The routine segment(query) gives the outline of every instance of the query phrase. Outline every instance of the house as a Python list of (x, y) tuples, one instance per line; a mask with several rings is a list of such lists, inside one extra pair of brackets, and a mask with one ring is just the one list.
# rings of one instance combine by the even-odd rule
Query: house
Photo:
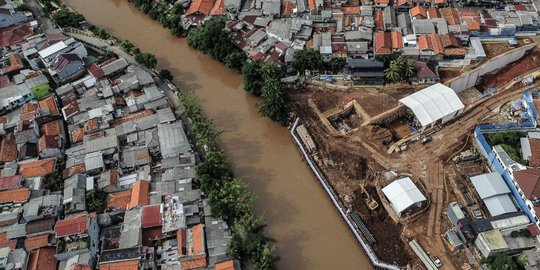
[(384, 63), (375, 60), (347, 58), (346, 62), (348, 70), (351, 74), (354, 84), (359, 86), (366, 85), (384, 85)]
[(31, 199), (29, 202), (24, 205), (23, 218), (28, 222), (35, 220), (58, 216), (62, 205), (61, 195), (57, 194), (51, 194)]
[(10, 132), (3, 136), (0, 142), (0, 163), (11, 162), (15, 161), (17, 158), (17, 147), (16, 140), (15, 136), (13, 132)]
[(413, 83), (420, 84), (431, 84), (438, 83), (440, 79), (437, 62), (433, 61), (428, 61), (426, 62), (418, 61), (415, 63), (416, 67), (416, 76), (412, 78)]
[(30, 192), (29, 188), (25, 187), (21, 187), (23, 188), (12, 189), (10, 190), (0, 191), (0, 203), (7, 203), (11, 202), (16, 203), (22, 203), (27, 202), (30, 196)]
[(19, 173), (22, 177), (27, 178), (42, 176), (52, 173), (56, 170), (56, 159), (52, 158), (40, 160), (32, 161), (27, 161), (19, 163), (19, 167), (18, 169)]
[(397, 0), (395, 3), (396, 12), (397, 11), (401, 11), (405, 12), (412, 8), (413, 8), (414, 4), (413, 5), (413, 0)]
[(30, 251), (41, 248), (50, 246), (53, 242), (55, 240), (52, 234), (41, 234), (43, 235), (38, 235), (27, 237), (24, 242), (24, 246), (26, 250)]
[(36, 270), (40, 269), (47, 270), (52, 270), (57, 269), (57, 261), (55, 257), (56, 249), (53, 247), (41, 247), (31, 252), (29, 258), (27, 266), (27, 270)]
[(397, 25), (396, 16), (396, 14), (393, 7), (392, 6), (388, 6), (383, 9), (383, 16), (384, 30), (386, 31), (390, 31), (394, 29)]
[(438, 34), (432, 34), (422, 34), (417, 37), (417, 46), (420, 53), (420, 57), (424, 59), (429, 59), (433, 57), (441, 58), (443, 51), (442, 43), (440, 38)]
[(162, 158), (171, 158), (171, 157), (188, 155), (192, 151), (191, 146), (184, 131), (182, 123), (179, 121), (172, 123), (163, 123), (158, 125), (158, 134), (161, 154)]
[(460, 206), (457, 202), (451, 202), (448, 206), (447, 211), (447, 215), (453, 226), (453, 229), (456, 231), (461, 243), (470, 243), (474, 238), (474, 234), (473, 229), (469, 221), (463, 212)]
[[(527, 210), (531, 215), (535, 217), (539, 217), (540, 215), (540, 169), (536, 168), (532, 168), (514, 172), (515, 186), (527, 206), (526, 212)], [(540, 223), (538, 220), (534, 220), (538, 227)]]
[(95, 257), (97, 254), (100, 230), (97, 221), (97, 217), (95, 213), (82, 213), (68, 216), (63, 220), (58, 221), (55, 226), (55, 234), (58, 242), (57, 245), (56, 259), (61, 260), (66, 260), (80, 253), (89, 252)]
[(60, 137), (58, 136), (44, 135), (38, 140), (37, 151), (39, 154), (40, 158), (46, 159), (49, 158), (62, 158), (63, 154), (62, 150), (60, 148), (61, 146), (60, 141)]
[(33, 76), (26, 79), (25, 82), (26, 86), (30, 89), (34, 97), (38, 98), (36, 99), (41, 99), (49, 95), (50, 86), (47, 77), (39, 72), (35, 72)]
[(415, 6), (409, 10), (409, 13), (412, 19), (427, 19), (428, 17), (427, 11), (424, 7), (420, 6)]
[(394, 31), (392, 32), (375, 32), (374, 49), (374, 55), (384, 55), (391, 54), (396, 51), (403, 48), (403, 38), (401, 32)]
[(123, 191), (115, 192), (108, 194), (107, 199), (107, 208), (110, 210), (114, 211), (118, 210), (125, 211), (125, 210), (130, 203), (131, 201), (131, 195), (132, 191), (130, 190), (127, 190)]
[(100, 176), (97, 180), (97, 185), (98, 189), (102, 190), (108, 193), (116, 192), (120, 190), (118, 186), (118, 173), (116, 169), (110, 169), (100, 174)]
[(101, 252), (97, 268), (100, 270), (116, 270), (120, 269), (125, 270), (139, 270), (140, 262), (141, 264), (143, 254), (140, 247), (133, 247), (129, 248), (123, 248), (107, 250)]
[(64, 54), (59, 54), (49, 68), (49, 72), (51, 76), (56, 83), (65, 82), (76, 78), (86, 72), (84, 62), (82, 58), (78, 55), (74, 53), (66, 53)]
[(34, 32), (28, 23), (21, 23), (16, 25), (15, 25), (0, 30), (0, 48), (8, 47), (14, 47), (25, 41), (27, 37), (31, 36)]
[(85, 211), (86, 209), (86, 182), (87, 178), (86, 175), (81, 174), (77, 174), (72, 176), (64, 181), (63, 200), (64, 210), (66, 214), (68, 214)]
[(178, 230), (177, 234), (178, 252), (178, 258), (180, 262), (181, 268), (187, 270), (203, 268), (207, 266), (206, 257), (205, 242), (204, 229), (202, 223), (191, 228), (182, 229)]
[(129, 210), (134, 208), (138, 206), (148, 205), (149, 203), (149, 184), (148, 182), (143, 180), (138, 180), (131, 188), (131, 194), (129, 204), (127, 205), (127, 209)]

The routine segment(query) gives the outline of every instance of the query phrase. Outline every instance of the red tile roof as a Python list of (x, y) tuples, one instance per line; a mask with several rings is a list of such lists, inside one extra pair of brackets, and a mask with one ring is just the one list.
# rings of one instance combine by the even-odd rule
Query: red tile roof
[(104, 76), (104, 72), (102, 70), (97, 64), (93, 63), (87, 69), (87, 70), (92, 76), (96, 78), (100, 78)]
[(214, 267), (215, 270), (235, 270), (234, 266), (234, 262), (231, 260), (223, 262), (217, 263), (216, 263)]
[(9, 56), (9, 65), (2, 68), (2, 72), (5, 74), (18, 70), (24, 67), (24, 66), (20, 57), (18, 54), (12, 54), (10, 55)]
[(448, 0), (435, 0), (435, 4), (440, 5), (448, 4)]
[(383, 5), (389, 5), (390, 1), (391, 0), (376, 0), (374, 1), (375, 5), (380, 5), (378, 6)]
[(393, 31), (392, 33), (391, 31), (392, 45), (392, 49), (394, 50), (403, 48), (403, 37), (401, 32)]
[(518, 11), (528, 11), (527, 7), (523, 5), (514, 5), (515, 10)]
[(55, 159), (43, 159), (45, 160), (40, 160), (29, 162), (23, 164), (19, 164), (19, 173), (22, 177), (27, 178), (35, 177), (40, 176), (44, 176), (51, 173), (55, 171), (55, 167), (56, 161)]
[(419, 35), (417, 39), (417, 45), (419, 50), (422, 51), (432, 51), (436, 54), (438, 54), (442, 53), (442, 46), (441, 41), (438, 34), (430, 34), (428, 35)]
[(38, 141), (38, 151), (41, 152), (47, 149), (55, 149), (59, 148), (58, 136), (57, 138), (57, 136), (43, 135)]
[(374, 42), (374, 50), (375, 54), (380, 54), (378, 55), (385, 54), (391, 54), (392, 52), (392, 37), (390, 32), (377, 32), (375, 33)]
[(412, 7), (413, 5), (413, 1), (411, 0), (396, 0), (396, 7)]
[[(185, 257), (181, 262), (181, 269), (188, 269), (186, 270), (202, 268), (206, 267), (206, 255), (204, 245), (204, 230), (202, 224), (198, 224), (190, 229), (191, 233), (190, 245), (188, 245), (186, 237), (186, 230), (182, 229), (177, 232), (177, 242), (179, 246), (178, 250), (179, 256)], [(185, 250), (185, 253), (182, 252)]]
[(411, 16), (416, 18), (417, 19), (426, 19), (427, 17), (427, 10), (423, 7), (419, 6), (416, 6), (409, 10)]
[(456, 9), (449, 7), (445, 7), (447, 8), (442, 8), (441, 7), (440, 12), (442, 16), (446, 21), (448, 25), (457, 25), (461, 23), (459, 15)]
[(16, 160), (17, 158), (17, 153), (16, 140), (14, 135), (12, 131), (3, 137), (0, 143), (0, 162), (11, 162)]
[(223, 15), (225, 14), (224, 1), (225, 0), (216, 0), (214, 5), (210, 12), (210, 15), (214, 16), (218, 16)]
[(130, 203), (131, 197), (131, 190), (126, 190), (128, 191), (124, 191), (112, 193), (108, 195), (107, 200), (107, 207), (114, 210), (126, 209), (127, 205)]
[(467, 24), (470, 31), (480, 31), (481, 29), (480, 25), (481, 26), (480, 22), (472, 21), (474, 22), (468, 22), (468, 24)]
[(29, 189), (28, 187), (24, 187), (22, 188), (14, 189), (12, 190), (0, 191), (0, 203), (15, 202), (27, 202), (29, 198), (30, 194)]
[(376, 10), (375, 11), (374, 19), (375, 29), (383, 32), (384, 28), (383, 14), (382, 10), (378, 9)]
[(453, 35), (449, 33), (450, 34), (445, 34), (440, 36), (441, 42), (443, 48), (461, 48), (462, 46), (462, 45), (459, 39)]
[(191, 3), (185, 14), (186, 15), (192, 15), (197, 13), (207, 15), (209, 15), (214, 5), (214, 0), (196, 0)]
[(131, 190), (131, 198), (127, 209), (131, 209), (137, 206), (148, 205), (149, 203), (149, 185), (148, 181), (140, 180), (138, 181), (132, 185)]
[(32, 250), (37, 249), (48, 246), (50, 241), (49, 240), (49, 234), (44, 234), (42, 235), (32, 236), (25, 239), (24, 245), (26, 250)]
[(115, 119), (112, 126), (115, 127), (124, 123), (129, 122), (133, 120), (138, 119), (154, 114), (154, 111), (150, 110), (145, 110), (140, 112), (129, 114), (125, 116)]
[(156, 227), (146, 228), (142, 230), (142, 244), (145, 246), (153, 246), (153, 242), (164, 238), (164, 237), (161, 226)]
[(430, 66), (426, 62), (422, 62), (418, 61), (416, 64), (417, 77), (420, 78), (432, 78), (437, 77), (437, 76)]
[(79, 214), (66, 217), (64, 220), (60, 220), (56, 223), (55, 228), (56, 237), (62, 237), (81, 233), (86, 233), (87, 229), (87, 214), (85, 213), (83, 214)]
[(0, 88), (3, 88), (11, 85), (14, 84), (10, 81), (9, 76), (5, 75), (1, 75), (0, 78)]
[(318, 9), (317, 5), (316, 0), (307, 0), (308, 4), (308, 10), (313, 11), (313, 10), (317, 10)]
[(540, 168), (534, 168), (532, 169), (528, 169), (514, 172), (514, 176), (524, 194), (525, 198), (531, 199), (535, 197), (540, 198)]
[(132, 260), (126, 261), (107, 263), (103, 263), (99, 264), (99, 270), (139, 270), (139, 261), (137, 258), (136, 260)]
[(62, 120), (56, 120), (43, 125), (40, 130), (41, 134), (42, 135), (46, 135), (61, 136), (62, 130), (62, 124), (63, 126)]
[(0, 47), (4, 47), (17, 44), (25, 40), (25, 38), (32, 35), (33, 33), (32, 29), (30, 28), (28, 23), (23, 23), (3, 29), (0, 32)]
[(150, 205), (144, 206), (142, 209), (141, 222), (141, 227), (144, 228), (148, 228), (152, 227), (161, 226), (162, 225), (161, 212), (160, 213), (161, 206), (160, 204), (156, 204), (154, 205)]
[(55, 247), (44, 247), (33, 251), (30, 255), (27, 267), (27, 270), (55, 270), (57, 266), (57, 261), (55, 257), (56, 251)]
[(44, 110), (48, 109), (51, 115), (54, 116), (59, 116), (60, 114), (54, 97), (52, 95), (48, 97), (39, 101), (39, 106), (40, 110)]
[(4, 190), (13, 189), (20, 187), (22, 178), (20, 175), (16, 175), (14, 176), (8, 176), (0, 177), (0, 190)]
[(360, 7), (358, 6), (354, 7), (342, 7), (342, 10), (343, 14), (348, 15), (360, 15)]

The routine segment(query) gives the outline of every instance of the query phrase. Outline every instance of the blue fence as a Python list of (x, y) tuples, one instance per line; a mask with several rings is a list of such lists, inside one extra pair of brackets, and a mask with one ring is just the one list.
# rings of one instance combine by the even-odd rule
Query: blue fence
[(489, 165), (493, 171), (497, 171), (502, 177), (514, 196), (515, 200), (522, 211), (527, 214), (531, 222), (535, 223), (535, 217), (528, 208), (525, 202), (513, 182), (513, 177), (504, 168), (497, 158), (495, 154), (483, 134), (486, 133), (503, 132), (511, 130), (518, 131), (531, 131), (536, 130), (537, 112), (533, 100), (533, 95), (538, 95), (538, 90), (528, 91), (523, 94), (522, 100), (525, 104), (527, 108), (526, 113), (525, 121), (520, 124), (507, 124), (503, 125), (491, 124), (487, 124), (477, 125), (474, 131), (475, 138), (477, 143), (480, 147), (480, 151), (488, 161)]

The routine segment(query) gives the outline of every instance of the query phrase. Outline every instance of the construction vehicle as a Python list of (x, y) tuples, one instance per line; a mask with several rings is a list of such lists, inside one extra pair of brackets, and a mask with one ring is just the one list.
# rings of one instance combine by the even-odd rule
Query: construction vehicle
[(378, 208), (378, 204), (375, 200), (365, 188), (363, 184), (360, 184), (361, 189), (362, 193), (363, 193), (366, 195), (366, 199), (364, 201), (370, 210), (374, 210)]

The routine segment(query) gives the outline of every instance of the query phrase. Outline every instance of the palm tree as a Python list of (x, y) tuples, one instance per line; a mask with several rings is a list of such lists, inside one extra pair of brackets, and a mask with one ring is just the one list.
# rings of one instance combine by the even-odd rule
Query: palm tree
[(416, 63), (412, 60), (407, 60), (404, 65), (403, 72), (405, 78), (408, 79), (415, 76), (416, 74)]
[(399, 66), (394, 63), (392, 63), (388, 69), (384, 70), (384, 74), (387, 81), (391, 82), (395, 82), (399, 81), (401, 77), (400, 72)]

